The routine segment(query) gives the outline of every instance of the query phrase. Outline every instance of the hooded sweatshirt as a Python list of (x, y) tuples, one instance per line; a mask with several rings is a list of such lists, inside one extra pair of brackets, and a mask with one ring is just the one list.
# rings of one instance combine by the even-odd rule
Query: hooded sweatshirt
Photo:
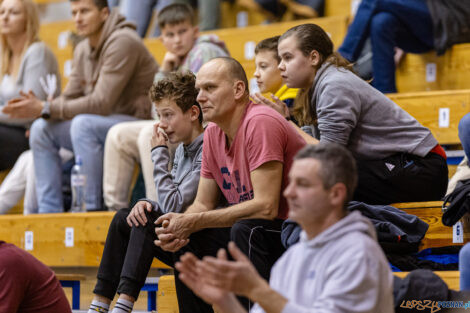
[(87, 38), (78, 44), (74, 52), (73, 67), (69, 82), (61, 96), (52, 101), (50, 108), (52, 118), (71, 119), (76, 115), (84, 113), (104, 115), (117, 114), (131, 115), (140, 118), (151, 118), (151, 104), (148, 94), (154, 76), (158, 69), (158, 65), (144, 45), (141, 39), (135, 31), (135, 25), (125, 21), (124, 17), (114, 10), (110, 14), (103, 26), (101, 36), (96, 47), (91, 47)]
[[(219, 57), (229, 56), (230, 54), (224, 42), (219, 39), (218, 36), (211, 34), (199, 36), (195, 42), (192, 48), (188, 53), (177, 70), (180, 71), (190, 71), (196, 74), (202, 66), (204, 64), (210, 60), (214, 58)], [(161, 71), (156, 74), (154, 81), (157, 81), (165, 77), (167, 75)]]
[(438, 143), (429, 130), (420, 124), (417, 120), (380, 92), (350, 71), (343, 68), (338, 68), (330, 63), (325, 62), (318, 70), (315, 77), (311, 102), (312, 111), (316, 112), (318, 127), (317, 138), (322, 142), (334, 142), (347, 147), (357, 159), (380, 160), (397, 153), (406, 153), (422, 157), (426, 156)]
[[(275, 264), (271, 273), (270, 286), (289, 300), (281, 313), (393, 313), (393, 277), (385, 257), (376, 240), (375, 230), (370, 222), (358, 212), (352, 212), (336, 223), (309, 241), (306, 234), (303, 230), (298, 244), (292, 245)], [(265, 312), (256, 303), (250, 313), (258, 313)]]

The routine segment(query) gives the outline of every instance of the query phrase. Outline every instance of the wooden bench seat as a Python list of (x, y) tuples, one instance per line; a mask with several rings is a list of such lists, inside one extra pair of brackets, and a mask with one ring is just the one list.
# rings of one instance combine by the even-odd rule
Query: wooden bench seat
[[(464, 243), (454, 243), (453, 229), (452, 227), (444, 226), (442, 223), (442, 201), (432, 201), (430, 202), (418, 202), (400, 203), (390, 204), (393, 206), (401, 209), (410, 214), (415, 215), (428, 224), (429, 224), (429, 228), (420, 245), (420, 249), (456, 245), (462, 245), (470, 241), (470, 223), (464, 221)], [(468, 215), (463, 218), (468, 220)]]
[[(24, 249), (33, 247), (28, 251), (45, 264), (51, 267), (67, 267), (98, 266), (100, 262), (109, 226), (115, 212), (89, 212), (87, 213), (72, 213), (38, 214), (25, 216), (21, 215), (8, 215), (0, 216), (0, 238), (5, 241)], [(168, 269), (170, 267), (155, 259), (152, 267)], [(25, 242), (27, 231), (32, 232), (32, 242), (29, 247)], [(27, 235), (31, 237), (31, 232)]]
[(420, 122), (424, 126), (430, 129), (430, 130), (440, 144), (460, 144), (460, 140), (458, 136), (458, 124), (461, 118), (466, 114), (470, 112), (470, 89), (464, 90), (453, 90), (426, 92), (416, 92), (392, 94), (387, 94), (388, 97)]

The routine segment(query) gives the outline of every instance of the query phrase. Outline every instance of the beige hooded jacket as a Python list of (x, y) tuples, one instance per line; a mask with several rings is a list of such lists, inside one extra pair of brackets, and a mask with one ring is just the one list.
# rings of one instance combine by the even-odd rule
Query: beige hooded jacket
[(125, 19), (117, 10), (113, 10), (104, 24), (102, 34), (96, 49), (92, 49), (87, 38), (78, 44), (74, 53), (72, 72), (68, 83), (61, 96), (53, 100), (50, 106), (51, 118), (70, 119), (76, 115), (84, 113), (104, 115), (117, 114), (126, 114), (141, 118), (151, 118), (151, 103), (148, 96), (148, 91), (153, 81), (153, 77), (158, 70), (158, 65), (143, 43), (141, 39), (135, 31), (134, 25), (125, 21)]

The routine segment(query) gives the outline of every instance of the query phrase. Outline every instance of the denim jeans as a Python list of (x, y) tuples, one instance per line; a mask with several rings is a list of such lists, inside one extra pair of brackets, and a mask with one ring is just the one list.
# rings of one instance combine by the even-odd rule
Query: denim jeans
[(470, 113), (467, 113), (460, 121), (458, 127), (458, 133), (460, 140), (465, 152), (465, 154), (470, 160)]
[(220, 4), (221, 0), (170, 0), (174, 3), (185, 3), (189, 5), (195, 6), (197, 5), (198, 12), (199, 16), (198, 15), (199, 23), (199, 30), (202, 31), (217, 29), (219, 25), (220, 15)]
[[(157, 4), (158, 0), (139, 0), (137, 1), (133, 0), (127, 0), (123, 5), (123, 13), (129, 21), (134, 22), (137, 26), (137, 31), (139, 35), (143, 38), (147, 32), (151, 19), (153, 11)], [(158, 36), (159, 30), (157, 34)]]
[(380, 91), (385, 93), (396, 92), (395, 75), (394, 48), (398, 47), (409, 53), (422, 53), (430, 50), (434, 47), (433, 26), (431, 16), (425, 0), (362, 0), (355, 17), (342, 44), (338, 50), (341, 55), (352, 62), (357, 60), (366, 40), (370, 37), (372, 45), (374, 79), (372, 85)]
[(120, 122), (136, 120), (134, 116), (122, 115), (103, 116), (90, 114), (81, 114), (68, 121), (47, 121), (43, 119), (39, 119), (34, 122), (31, 128), (30, 144), (33, 152), (39, 213), (46, 213), (63, 212), (62, 185), (62, 174), (61, 159), (59, 153), (61, 147), (72, 151), (77, 155), (81, 156), (83, 163), (83, 171), (87, 177), (85, 195), (87, 210), (98, 210), (102, 208), (102, 181), (104, 144), (108, 130), (114, 125)]
[(460, 281), (460, 290), (464, 291), (462, 290), (470, 291), (470, 243), (467, 243), (461, 250), (459, 254), (459, 261)]

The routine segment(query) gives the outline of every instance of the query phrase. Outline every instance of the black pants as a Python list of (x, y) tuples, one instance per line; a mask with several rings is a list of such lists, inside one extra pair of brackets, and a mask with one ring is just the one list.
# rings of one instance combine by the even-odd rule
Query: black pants
[(29, 142), (25, 135), (26, 129), (23, 127), (11, 126), (0, 124), (0, 171), (11, 168), (15, 163), (21, 153), (29, 149)]
[(358, 172), (358, 185), (354, 195), (354, 200), (361, 201), (370, 204), (387, 204), (399, 202), (408, 202), (441, 200), (445, 193), (447, 188), (448, 178), (448, 171), (446, 160), (440, 155), (430, 152), (427, 156), (423, 157), (407, 154), (397, 154), (382, 160), (375, 161), (357, 160)]
[[(154, 256), (171, 267), (178, 261), (181, 255), (188, 251), (193, 253), (200, 258), (207, 255), (215, 256), (219, 248), (226, 248), (229, 240), (233, 240), (242, 251), (248, 256), (264, 279), (269, 279), (270, 269), (274, 263), (284, 251), (280, 240), (281, 220), (270, 221), (266, 220), (245, 220), (235, 223), (232, 228), (214, 228), (202, 230), (191, 235), (189, 244), (175, 253), (167, 252), (154, 245), (154, 241), (157, 237), (154, 231), (155, 227), (153, 223), (159, 215), (155, 212), (147, 213), (148, 221), (147, 226), (129, 227), (125, 219), (131, 210), (124, 209), (117, 212), (110, 225), (97, 277), (98, 280), (93, 293), (113, 299), (116, 292), (126, 294), (136, 298), (144, 284)], [(178, 279), (178, 272), (175, 270), (175, 282), (180, 312), (213, 312), (212, 307), (197, 296)]]

